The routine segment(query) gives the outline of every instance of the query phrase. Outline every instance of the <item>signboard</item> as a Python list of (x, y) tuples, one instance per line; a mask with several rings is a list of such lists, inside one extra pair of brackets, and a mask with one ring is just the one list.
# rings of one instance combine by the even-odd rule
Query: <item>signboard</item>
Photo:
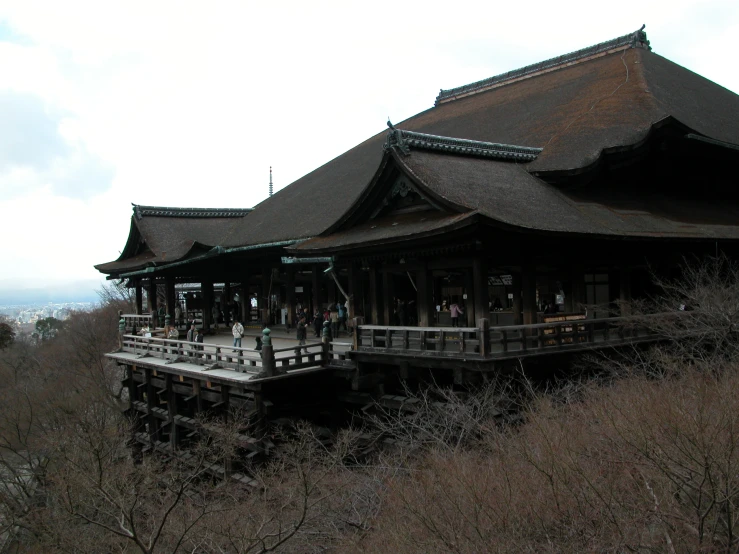
[(488, 286), (512, 286), (512, 275), (501, 275), (497, 276), (488, 276)]
[[(559, 325), (559, 332), (562, 344), (571, 344), (574, 342), (584, 342), (588, 339), (584, 334), (586, 330), (585, 325), (579, 324)], [(581, 313), (575, 314), (547, 314), (542, 316), (542, 323), (554, 323), (576, 321), (581, 321), (586, 319), (586, 314)], [(550, 328), (546, 328), (542, 330), (544, 335), (554, 335), (558, 330), (554, 327)], [(544, 341), (544, 345), (551, 346), (557, 344), (557, 340), (553, 338)], [(577, 332), (578, 336), (572, 336)]]
[(303, 286), (296, 286), (295, 288), (295, 292), (298, 293), (302, 293), (303, 291)]

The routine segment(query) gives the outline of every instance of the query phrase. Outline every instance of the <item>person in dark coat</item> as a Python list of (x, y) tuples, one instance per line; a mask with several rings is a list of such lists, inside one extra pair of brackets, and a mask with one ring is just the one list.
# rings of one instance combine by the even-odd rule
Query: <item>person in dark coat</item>
[(306, 354), (308, 351), (306, 345), (305, 347), (306, 342), (307, 328), (305, 318), (301, 317), (297, 325), (297, 332), (298, 346), (295, 350), (296, 354), (300, 352), (300, 347), (302, 346)]
[(315, 337), (320, 338), (323, 325), (323, 316), (319, 310), (316, 310), (313, 321), (313, 325)]

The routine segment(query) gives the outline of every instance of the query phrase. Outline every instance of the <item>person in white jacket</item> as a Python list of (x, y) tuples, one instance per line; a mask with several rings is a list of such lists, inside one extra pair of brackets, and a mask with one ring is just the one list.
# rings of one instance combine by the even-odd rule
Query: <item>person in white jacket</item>
[(244, 328), (237, 319), (232, 327), (233, 339), (233, 344), (234, 348), (238, 347), (240, 348), (242, 344), (242, 339), (244, 331)]

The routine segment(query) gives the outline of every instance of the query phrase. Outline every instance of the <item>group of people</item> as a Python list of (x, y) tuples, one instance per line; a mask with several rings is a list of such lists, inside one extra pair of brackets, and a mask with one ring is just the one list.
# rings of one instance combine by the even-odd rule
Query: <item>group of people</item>
[(330, 323), (329, 329), (331, 338), (338, 338), (342, 329), (348, 333), (349, 329), (347, 323), (348, 313), (347, 304), (337, 303), (328, 305), (323, 311), (317, 309), (312, 315), (302, 307), (298, 307), (296, 318), (297, 322), (298, 334), (302, 334), (301, 327), (301, 321), (307, 335), (307, 327), (312, 325), (315, 338), (318, 338), (322, 336), (323, 323), (328, 320)]

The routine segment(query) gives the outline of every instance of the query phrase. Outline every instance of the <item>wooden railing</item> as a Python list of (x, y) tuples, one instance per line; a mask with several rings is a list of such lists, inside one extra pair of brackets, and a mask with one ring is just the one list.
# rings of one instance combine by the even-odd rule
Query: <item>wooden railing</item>
[(357, 350), (364, 351), (412, 352), (434, 356), (480, 355), (480, 348), (482, 332), (480, 328), (470, 327), (443, 328), (423, 327), (403, 327), (368, 325), (362, 325), (357, 327)]
[(124, 335), (122, 351), (132, 353), (140, 357), (151, 357), (163, 359), (170, 363), (186, 363), (203, 366), (205, 370), (220, 369), (229, 369), (237, 372), (256, 373), (266, 372), (268, 376), (278, 375), (291, 370), (302, 369), (324, 364), (327, 357), (327, 348), (320, 342), (309, 343), (299, 348), (294, 347), (274, 349), (271, 345), (263, 347), (262, 351), (250, 348), (236, 347), (220, 344), (192, 342), (184, 340), (155, 337), (143, 337), (136, 335)]
[(527, 355), (560, 350), (574, 350), (623, 343), (659, 339), (659, 334), (648, 324), (652, 318), (665, 317), (663, 313), (649, 316), (591, 319), (511, 326), (489, 327), (487, 319), (481, 319), (477, 327), (440, 328), (426, 327), (404, 327), (369, 325), (358, 325), (355, 350), (362, 352), (405, 354), (438, 357), (480, 358), (513, 355)]
[(125, 321), (126, 327), (126, 332), (130, 333), (134, 333), (143, 328), (150, 328), (154, 322), (151, 314), (123, 314), (122, 316)]

